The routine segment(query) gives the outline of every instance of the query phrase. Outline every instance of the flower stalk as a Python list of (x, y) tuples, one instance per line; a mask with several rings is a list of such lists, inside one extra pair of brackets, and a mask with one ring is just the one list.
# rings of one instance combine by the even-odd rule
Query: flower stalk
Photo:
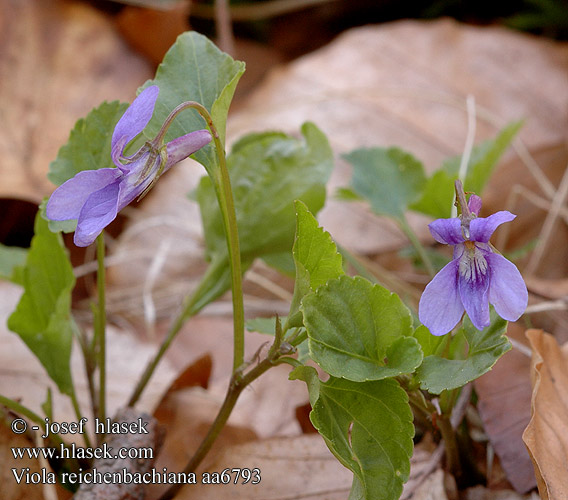
[(95, 336), (97, 348), (97, 361), (99, 372), (98, 413), (99, 419), (103, 421), (106, 417), (106, 303), (105, 294), (106, 276), (104, 258), (105, 260), (105, 249), (104, 232), (97, 236), (96, 242), (97, 246), (97, 261), (98, 265), (97, 272), (97, 289), (98, 297), (97, 312), (95, 320)]
[[(163, 140), (168, 129), (177, 115), (187, 109), (195, 109), (205, 120), (213, 138), (218, 160), (218, 168), (208, 172), (214, 185), (224, 224), (230, 263), (233, 310), (234, 338), (233, 373), (237, 371), (244, 363), (244, 308), (242, 286), (242, 273), (237, 222), (230, 180), (226, 164), (225, 153), (217, 130), (207, 109), (197, 102), (189, 101), (179, 105), (173, 110), (165, 121), (155, 140)], [(128, 404), (132, 406), (136, 404), (159, 362), (182, 327), (185, 322), (199, 310), (196, 304), (200, 289), (198, 289), (186, 303), (181, 312), (175, 320), (155, 357), (149, 363)], [(213, 266), (210, 266), (208, 272), (214, 271)], [(201, 284), (205, 284), (208, 280), (202, 279)]]

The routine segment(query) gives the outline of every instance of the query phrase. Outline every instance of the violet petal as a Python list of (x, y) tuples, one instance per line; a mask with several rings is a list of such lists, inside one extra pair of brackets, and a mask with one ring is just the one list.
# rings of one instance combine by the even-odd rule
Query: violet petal
[(443, 335), (452, 330), (459, 321), (464, 311), (458, 290), (458, 260), (453, 260), (440, 271), (426, 287), (421, 297), (419, 305), (419, 319), (430, 331), (434, 335), (438, 336)]
[(454, 245), (464, 242), (464, 239), (461, 228), (461, 221), (457, 218), (451, 218), (447, 219), (438, 219), (429, 224), (430, 231), (435, 240), (440, 243)]
[(188, 157), (195, 152), (206, 145), (212, 140), (212, 136), (208, 131), (203, 129), (186, 134), (171, 141), (167, 145), (167, 163), (165, 169), (167, 171), (170, 167)]
[(485, 218), (476, 218), (471, 221), (469, 227), (471, 240), (481, 242), (487, 243), (498, 226), (506, 222), (512, 221), (517, 216), (507, 211), (500, 211)]
[(94, 242), (96, 238), (109, 223), (116, 218), (118, 201), (119, 187), (119, 180), (91, 194), (85, 203), (78, 218), (77, 228), (74, 237), (74, 242), (77, 246), (84, 247), (89, 245)]
[(490, 271), (485, 274), (477, 274), (476, 279), (467, 279), (460, 275), (458, 279), (458, 285), (460, 297), (464, 307), (472, 323), (478, 330), (482, 330), (490, 324), (490, 319), (488, 295), (489, 281)]
[(471, 212), (477, 216), (478, 216), (482, 206), (482, 201), (480, 197), (474, 194), (472, 195), (471, 195), (468, 201), (468, 207)]
[(132, 103), (120, 119), (115, 127), (111, 142), (111, 157), (116, 166), (120, 166), (120, 158), (126, 145), (140, 133), (146, 126), (152, 117), (159, 90), (158, 86), (150, 86), (140, 93)]
[(515, 265), (499, 254), (492, 253), (486, 257), (490, 266), (491, 272), (491, 278), (489, 290), (489, 302), (494, 305), (497, 314), (508, 321), (516, 321), (524, 312), (527, 306), (528, 300), (528, 294), (526, 286), (520, 273)]
[(114, 183), (121, 174), (120, 170), (113, 168), (102, 168), (104, 169), (82, 171), (77, 173), (74, 177), (68, 180), (56, 189), (52, 194), (46, 206), (46, 214), (49, 219), (57, 221), (65, 220), (78, 219), (83, 206), (90, 195), (108, 185)]

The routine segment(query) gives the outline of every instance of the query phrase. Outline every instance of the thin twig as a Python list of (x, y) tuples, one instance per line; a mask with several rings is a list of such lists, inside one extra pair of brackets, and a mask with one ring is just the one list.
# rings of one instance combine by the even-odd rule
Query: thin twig
[(286, 301), (291, 302), (293, 296), (290, 292), (279, 285), (270, 280), (264, 276), (258, 273), (253, 270), (249, 270), (246, 275), (247, 281), (254, 283), (259, 286), (270, 292), (279, 298)]
[(218, 44), (220, 49), (233, 56), (235, 55), (235, 45), (232, 27), (231, 12), (228, 0), (215, 0), (214, 9), (215, 7), (215, 17), (216, 31), (218, 38)]
[(552, 201), (551, 209), (546, 218), (539, 236), (539, 241), (533, 253), (525, 271), (527, 275), (533, 275), (538, 267), (546, 249), (548, 246), (549, 240), (553, 233), (554, 226), (559, 216), (560, 212), (568, 197), (568, 167), (564, 174), (557, 191)]
[(567, 300), (559, 299), (560, 300), (542, 302), (542, 303), (532, 305), (527, 307), (524, 314), (528, 314), (540, 312), (554, 311), (563, 310), (568, 310), (568, 305), (566, 301)]
[[(523, 197), (530, 203), (541, 210), (549, 212), (552, 208), (551, 202), (535, 193), (524, 186), (519, 184), (513, 185), (505, 204), (506, 209), (514, 213), (519, 197)], [(511, 229), (512, 225), (503, 225), (497, 237), (495, 246), (498, 248), (505, 248)], [(559, 215), (568, 226), (568, 209), (563, 206), (560, 209)]]
[(143, 297), (144, 315), (149, 338), (155, 338), (156, 309), (154, 303), (152, 293), (154, 286), (165, 263), (170, 248), (172, 244), (172, 239), (165, 239), (167, 240), (162, 240), (149, 267), (143, 286)]

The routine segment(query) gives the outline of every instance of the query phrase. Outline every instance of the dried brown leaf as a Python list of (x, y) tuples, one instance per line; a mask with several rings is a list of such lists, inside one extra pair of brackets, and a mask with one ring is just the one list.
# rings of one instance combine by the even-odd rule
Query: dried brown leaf
[(177, 377), (168, 390), (166, 394), (185, 388), (198, 386), (207, 389), (211, 375), (212, 367), (212, 360), (211, 355), (207, 353), (192, 363)]
[[(197, 475), (197, 484), (185, 487), (176, 499), (185, 500), (195, 499), (204, 500), (214, 499), (219, 500), (275, 500), (296, 499), (325, 500), (345, 500), (351, 487), (353, 474), (338, 462), (328, 449), (320, 435), (304, 435), (284, 438), (275, 438), (226, 447), (212, 460), (208, 460)], [(429, 468), (431, 454), (418, 445), (415, 449), (411, 462), (411, 476), (402, 495), (401, 500), (412, 498), (445, 500), (442, 471), (438, 470), (424, 478), (422, 472)], [(201, 472), (221, 472), (227, 468), (258, 468), (261, 480), (258, 484), (201, 484)]]
[(145, 55), (157, 66), (162, 60), (164, 55), (179, 35), (190, 28), (188, 19), (191, 3), (182, 1), (162, 10), (133, 6), (125, 6), (116, 18), (117, 25), (122, 34), (137, 51)]
[(525, 280), (530, 291), (548, 299), (562, 299), (568, 297), (568, 278), (556, 279), (544, 279), (533, 277), (529, 277)]
[(0, 170), (0, 197), (18, 197), (38, 202), (53, 190), (53, 185), (46, 179), (49, 163), (55, 159), (59, 147), (65, 143), (76, 120), (87, 114), (90, 109), (104, 100), (116, 100), (131, 101), (138, 86), (151, 76), (151, 69), (148, 63), (129, 49), (116, 33), (110, 18), (84, 2), (55, 0), (10, 0), (2, 2), (2, 16), (0, 20), (0, 99), (2, 103), (2, 119), (0, 123), (0, 149), (4, 152)]
[(543, 500), (563, 500), (568, 499), (568, 343), (560, 347), (553, 336), (540, 330), (529, 330), (526, 334), (530, 342), (533, 352), (531, 368), (531, 378), (533, 389), (531, 408), (532, 418), (522, 437), (531, 455), (534, 465), (540, 495)]

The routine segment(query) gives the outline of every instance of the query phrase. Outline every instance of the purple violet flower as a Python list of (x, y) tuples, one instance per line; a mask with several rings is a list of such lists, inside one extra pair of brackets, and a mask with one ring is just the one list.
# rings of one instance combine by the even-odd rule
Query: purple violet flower
[(516, 266), (495, 251), (489, 242), (490, 237), (499, 225), (513, 220), (516, 216), (508, 211), (500, 211), (486, 218), (477, 217), (481, 208), (481, 198), (473, 194), (460, 217), (436, 220), (429, 225), (430, 233), (438, 242), (454, 246), (453, 260), (442, 269), (426, 287), (419, 302), (419, 320), (436, 336), (444, 335), (453, 329), (460, 320), (465, 309), (475, 328), (481, 330), (490, 325), (489, 303), (494, 306), (498, 315), (509, 321), (516, 321), (525, 311), (528, 300), (527, 288)]
[[(209, 143), (212, 138), (208, 130), (198, 130), (175, 139), (163, 145), (164, 128), (153, 141), (146, 142), (137, 152), (130, 156), (124, 156), (124, 151), (128, 143), (141, 133), (151, 119), (159, 91), (158, 86), (149, 86), (135, 99), (117, 123), (111, 141), (111, 157), (117, 168), (104, 168), (79, 172), (56, 189), (49, 200), (46, 209), (46, 214), (49, 219), (58, 221), (77, 219), (77, 226), (74, 237), (74, 244), (83, 247), (90, 245), (108, 224), (116, 218), (118, 212), (138, 197), (144, 195), (162, 173)], [(170, 116), (165, 123), (169, 124), (174, 117)]]

